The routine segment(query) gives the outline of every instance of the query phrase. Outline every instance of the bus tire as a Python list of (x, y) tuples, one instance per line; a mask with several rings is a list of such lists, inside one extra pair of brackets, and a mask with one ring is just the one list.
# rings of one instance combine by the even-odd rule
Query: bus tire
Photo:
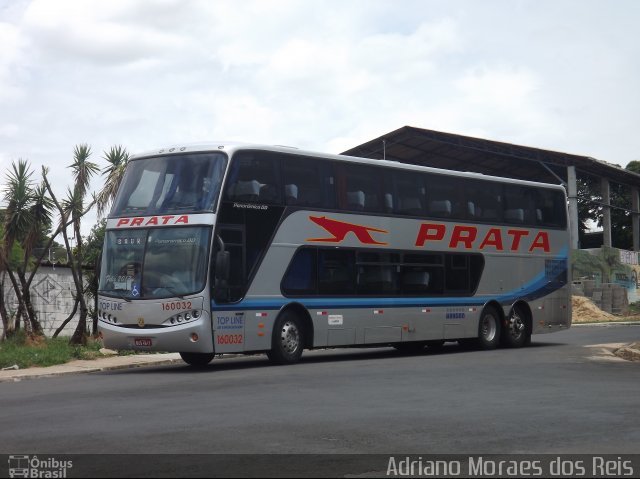
[(209, 364), (214, 357), (214, 353), (196, 353), (180, 352), (179, 354), (184, 362), (191, 366), (196, 367), (203, 367)]
[(478, 336), (475, 342), (480, 349), (487, 350), (491, 350), (497, 348), (500, 342), (501, 336), (501, 318), (499, 313), (494, 306), (486, 306), (481, 315), (478, 328)]
[(530, 344), (531, 329), (528, 324), (528, 316), (524, 308), (520, 305), (514, 305), (505, 321), (505, 325), (503, 328), (501, 342), (503, 346), (511, 348), (517, 348)]
[(274, 364), (293, 364), (299, 361), (303, 353), (305, 342), (303, 324), (299, 317), (292, 310), (287, 310), (278, 316), (274, 325), (271, 350), (266, 354)]

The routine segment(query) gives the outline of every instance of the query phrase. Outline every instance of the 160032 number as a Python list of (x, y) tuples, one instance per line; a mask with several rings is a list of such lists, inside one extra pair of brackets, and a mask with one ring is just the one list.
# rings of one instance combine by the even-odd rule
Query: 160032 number
[(228, 335), (223, 335), (217, 336), (217, 344), (223, 345), (242, 344), (243, 342), (243, 335), (241, 334), (226, 334)]
[(170, 302), (162, 303), (162, 309), (165, 311), (174, 311), (179, 310), (192, 309), (192, 302), (190, 301), (172, 301), (174, 302)]

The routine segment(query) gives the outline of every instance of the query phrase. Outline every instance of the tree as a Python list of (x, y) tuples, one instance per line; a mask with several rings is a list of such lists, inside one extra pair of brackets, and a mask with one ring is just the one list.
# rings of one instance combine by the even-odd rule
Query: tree
[[(86, 340), (88, 308), (84, 296), (84, 283), (82, 266), (83, 262), (83, 243), (81, 235), (81, 219), (95, 202), (91, 202), (87, 209), (84, 204), (91, 177), (99, 171), (97, 165), (89, 161), (91, 150), (87, 144), (81, 144), (74, 148), (73, 162), (70, 166), (73, 173), (73, 189), (68, 189), (66, 198), (61, 202), (56, 197), (47, 178), (48, 171), (44, 166), (42, 174), (48, 191), (59, 213), (61, 220), (61, 231), (68, 254), (69, 262), (76, 291), (76, 307), (79, 306), (80, 318), (70, 341), (73, 344), (85, 344)], [(68, 223), (72, 227), (76, 240), (76, 248), (72, 249), (70, 243), (67, 228)]]
[[(7, 176), (5, 198), (8, 204), (0, 220), (0, 285), (0, 295), (6, 287), (5, 278), (9, 279), (18, 300), (17, 320), (22, 315), (26, 315), (25, 328), (29, 334), (42, 334), (42, 329), (30, 301), (30, 286), (38, 267), (54, 243), (55, 238), (62, 233), (66, 252), (76, 291), (76, 301), (71, 315), (65, 320), (63, 327), (72, 319), (79, 307), (80, 317), (76, 329), (71, 339), (71, 343), (78, 344), (86, 342), (87, 318), (88, 310), (84, 296), (85, 284), (82, 267), (85, 263), (84, 248), (80, 227), (82, 218), (94, 205), (98, 205), (99, 214), (103, 214), (107, 207), (114, 199), (129, 158), (127, 150), (120, 146), (113, 147), (103, 156), (109, 165), (102, 172), (106, 177), (105, 185), (98, 195), (85, 206), (90, 180), (99, 170), (97, 165), (89, 161), (91, 150), (87, 144), (81, 144), (74, 148), (73, 162), (70, 166), (73, 173), (73, 184), (62, 201), (58, 201), (48, 180), (48, 168), (42, 167), (43, 183), (35, 188), (29, 163), (20, 159)], [(4, 325), (3, 334), (13, 331), (13, 327), (2, 296), (0, 303), (0, 314)], [(54, 205), (60, 216), (60, 222), (47, 242), (46, 233), (51, 227), (51, 215)], [(92, 250), (88, 259), (93, 265), (98, 261), (102, 240), (96, 237), (91, 240), (101, 244), (92, 244)], [(71, 247), (67, 229), (71, 225), (76, 242), (75, 248)], [(89, 277), (91, 291), (97, 291), (97, 279)], [(35, 261), (32, 255), (35, 245), (41, 253)], [(22, 261), (16, 264), (16, 250)], [(30, 269), (32, 273), (27, 277), (26, 273)], [(20, 244), (25, 247), (21, 251)]]
[(629, 250), (633, 249), (633, 239), (631, 213), (630, 211), (632, 206), (630, 189), (625, 185), (617, 183), (611, 183), (610, 186), (611, 224), (612, 246), (616, 248), (625, 249)]
[(625, 168), (627, 170), (636, 173), (640, 174), (640, 161), (630, 161)]
[[(43, 331), (31, 301), (30, 290), (30, 281), (26, 276), (27, 270), (36, 268), (39, 263), (33, 264), (31, 256), (34, 247), (43, 235), (43, 224), (47, 229), (51, 222), (52, 204), (46, 193), (46, 188), (42, 184), (34, 188), (32, 177), (33, 173), (28, 162), (24, 160), (18, 160), (17, 164), (13, 163), (12, 168), (7, 175), (4, 199), (8, 203), (3, 216), (4, 231), (0, 249), (0, 269), (6, 272), (18, 300), (17, 321), (21, 315), (25, 315), (26, 319), (24, 323), (27, 334), (32, 335), (42, 335)], [(9, 260), (9, 254), (16, 243), (22, 244), (23, 256), (21, 262), (14, 267)]]
[[(623, 249), (632, 249), (633, 240), (631, 216), (631, 192), (627, 186), (614, 182), (610, 182), (609, 200), (612, 229), (612, 246)], [(603, 226), (604, 200), (602, 196), (600, 178), (586, 175), (577, 177), (579, 229), (580, 244), (584, 243), (585, 235), (589, 228), (588, 222), (592, 222), (599, 227)], [(635, 166), (631, 163), (636, 163), (640, 170), (640, 162), (631, 162), (627, 168), (631, 171)]]
[[(0, 317), (3, 328), (0, 340), (10, 337), (15, 333), (17, 324), (16, 319), (16, 315), (11, 313), (7, 308), (5, 301), (5, 291), (7, 291), (7, 271), (1, 263), (0, 265)], [(8, 255), (7, 260), (9, 268), (15, 270), (18, 266), (24, 254), (22, 247), (16, 243), (12, 248)], [(0, 211), (0, 238), (4, 238), (4, 212)]]
[(107, 176), (103, 187), (96, 197), (97, 212), (99, 217), (103, 216), (107, 208), (115, 198), (129, 160), (130, 156), (126, 149), (119, 145), (111, 148), (105, 153), (104, 158), (109, 165), (102, 170), (102, 176)]
[(584, 175), (577, 176), (577, 192), (578, 214), (579, 222), (578, 229), (580, 245), (584, 243), (584, 238), (590, 227), (589, 222), (601, 225), (602, 211), (599, 179), (592, 176)]
[(94, 225), (89, 235), (86, 240), (85, 249), (85, 254), (84, 259), (86, 264), (92, 268), (87, 271), (87, 286), (85, 292), (93, 301), (93, 308), (90, 308), (90, 313), (93, 320), (92, 330), (92, 334), (97, 334), (97, 307), (98, 289), (99, 275), (98, 273), (100, 264), (106, 229), (106, 220), (102, 219), (100, 222)]

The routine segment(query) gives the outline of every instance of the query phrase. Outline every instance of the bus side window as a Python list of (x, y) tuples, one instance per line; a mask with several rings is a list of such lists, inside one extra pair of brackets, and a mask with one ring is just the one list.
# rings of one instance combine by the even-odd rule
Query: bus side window
[(504, 185), (504, 197), (503, 206), (504, 204), (503, 218), (505, 223), (518, 224), (535, 225), (536, 221), (535, 217), (536, 213), (534, 208), (532, 195), (533, 189), (529, 187), (518, 185)]
[(429, 216), (441, 218), (466, 219), (468, 215), (468, 209), (467, 200), (463, 198), (465, 191), (465, 186), (461, 180), (453, 177), (442, 175), (430, 175), (426, 177), (427, 181), (427, 207)]
[(466, 203), (466, 214), (468, 219), (480, 221), (497, 221), (501, 218), (499, 215), (502, 209), (501, 200), (501, 196), (502, 187), (498, 184), (481, 180), (468, 180), (465, 184), (464, 192)]
[(365, 200), (365, 193), (361, 190), (356, 191), (347, 191), (347, 209), (351, 210), (360, 211), (364, 210), (366, 198)]
[(254, 202), (272, 204), (280, 204), (282, 200), (282, 194), (280, 186), (279, 163), (278, 159), (272, 155), (268, 154), (241, 152), (233, 160), (229, 176), (227, 190), (225, 194), (225, 199), (233, 201)]
[(429, 203), (429, 215), (437, 217), (450, 217), (452, 213), (452, 205), (450, 200), (434, 200)]
[(394, 172), (393, 176), (394, 190), (396, 202), (395, 207), (395, 213), (402, 215), (419, 216), (424, 214), (425, 198), (425, 187), (422, 175), (409, 172)]
[(354, 251), (344, 250), (321, 250), (318, 251), (318, 283), (319, 294), (331, 294), (338, 295), (351, 294), (355, 293), (355, 255)]
[(566, 227), (566, 211), (564, 207), (563, 194), (561, 191), (551, 190), (545, 190), (539, 189), (534, 192), (534, 198), (533, 202), (536, 209), (536, 225), (550, 227)]
[(332, 189), (332, 178), (330, 178), (328, 171), (328, 162), (319, 160), (300, 157), (289, 157), (287, 156), (282, 158), (283, 177), (285, 204), (290, 205), (332, 208), (335, 204), (332, 198), (333, 194)]
[(315, 248), (302, 248), (296, 252), (282, 281), (282, 290), (285, 295), (289, 295), (316, 294), (317, 278), (317, 252)]
[(424, 293), (428, 291), (430, 280), (430, 273), (422, 267), (417, 267), (404, 267), (401, 276), (401, 289), (403, 293), (410, 294)]
[(295, 184), (285, 184), (285, 205), (295, 205), (298, 200), (298, 186)]
[(442, 294), (444, 290), (444, 255), (440, 253), (404, 253), (403, 264), (401, 270), (401, 292), (404, 294), (418, 294), (435, 295)]
[(383, 170), (373, 167), (356, 164), (348, 164), (337, 166), (338, 178), (338, 182), (340, 190), (340, 202), (339, 207), (345, 210), (354, 211), (384, 212), (384, 207), (385, 203), (382, 185), (382, 181), (384, 177)]
[(395, 267), (392, 265), (364, 265), (358, 267), (358, 293), (365, 294), (392, 294), (396, 292), (396, 288), (397, 280)]
[(256, 202), (260, 194), (261, 184), (256, 180), (250, 180), (246, 181), (238, 181), (229, 188), (229, 194), (230, 198), (239, 201)]

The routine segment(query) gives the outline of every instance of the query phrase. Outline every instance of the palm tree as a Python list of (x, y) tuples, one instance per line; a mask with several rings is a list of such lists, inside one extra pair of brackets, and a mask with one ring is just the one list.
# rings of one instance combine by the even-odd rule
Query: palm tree
[[(86, 342), (87, 318), (88, 310), (84, 296), (84, 284), (82, 267), (83, 257), (81, 231), (81, 219), (94, 202), (86, 209), (84, 204), (91, 178), (99, 169), (95, 163), (88, 161), (91, 154), (91, 148), (84, 143), (74, 148), (73, 163), (69, 166), (72, 170), (74, 182), (73, 187), (67, 190), (66, 198), (60, 203), (53, 192), (47, 177), (48, 170), (43, 167), (43, 176), (46, 187), (60, 215), (61, 220), (60, 227), (68, 254), (73, 279), (76, 290), (76, 302), (80, 310), (80, 317), (74, 333), (70, 341), (73, 344), (82, 344)], [(66, 228), (69, 223), (72, 227), (76, 241), (75, 251), (71, 246)]]
[[(8, 269), (16, 270), (23, 257), (23, 250), (19, 243), (14, 243), (12, 250), (6, 256), (6, 263), (9, 267), (5, 266), (5, 262), (0, 260), (0, 317), (3, 325), (1, 340), (11, 336), (15, 333), (17, 324), (15, 320), (17, 318), (7, 309), (8, 307), (5, 301), (5, 289), (8, 272)], [(4, 238), (4, 212), (0, 210), (0, 238)], [(5, 250), (3, 242), (0, 242), (0, 255), (3, 255)]]
[(110, 148), (103, 157), (109, 165), (102, 170), (102, 175), (107, 177), (103, 187), (96, 197), (97, 212), (99, 217), (103, 216), (109, 206), (115, 198), (119, 186), (124, 175), (125, 170), (129, 160), (130, 156), (126, 149), (119, 145)]
[[(51, 221), (51, 201), (46, 194), (46, 189), (43, 184), (34, 188), (31, 177), (33, 173), (28, 162), (23, 160), (18, 160), (18, 164), (12, 163), (12, 170), (7, 175), (7, 185), (5, 189), (5, 199), (7, 206), (4, 216), (4, 231), (0, 251), (0, 269), (6, 271), (18, 299), (18, 319), (22, 314), (26, 315), (25, 328), (28, 334), (35, 335), (42, 335), (43, 331), (31, 302), (29, 283), (26, 278), (26, 273), (30, 266), (33, 249), (43, 230), (43, 225), (47, 228)], [(21, 264), (16, 267), (11, 266), (8, 255), (16, 243), (22, 244), (23, 255)]]
[(74, 188), (72, 194), (68, 194), (67, 199), (64, 204), (66, 212), (72, 218), (74, 232), (76, 239), (76, 253), (75, 258), (77, 269), (76, 273), (78, 293), (82, 298), (80, 302), (80, 316), (79, 321), (73, 336), (71, 342), (75, 344), (84, 343), (87, 326), (86, 322), (88, 310), (84, 297), (84, 283), (82, 266), (83, 262), (83, 244), (81, 234), (81, 219), (83, 215), (84, 202), (90, 182), (92, 176), (99, 171), (98, 165), (88, 160), (92, 149), (86, 144), (82, 144), (75, 147), (74, 152), (74, 161), (71, 167), (74, 179)]
[[(42, 236), (42, 226), (48, 229), (51, 222), (53, 204), (51, 200), (47, 195), (46, 187), (42, 183), (32, 190), (32, 201), (29, 210), (29, 217), (31, 222), (22, 242), (24, 253), (22, 266), (18, 270), (18, 274), (22, 290), (23, 298), (28, 317), (31, 322), (32, 330), (34, 334), (42, 335), (43, 331), (32, 304), (30, 290), (30, 286), (32, 278), (40, 264), (40, 260), (30, 266), (33, 251), (39, 240)], [(29, 267), (32, 271), (31, 277), (27, 280), (26, 274)]]
[[(30, 199), (31, 177), (32, 173), (29, 169), (28, 163), (20, 159), (17, 164), (13, 162), (12, 169), (7, 173), (4, 199), (8, 203), (3, 215), (3, 232), (0, 244), (0, 270), (7, 274), (17, 297), (19, 312), (25, 311), (23, 298), (15, 272), (15, 265), (10, 264), (10, 253), (18, 240), (24, 236), (30, 222), (27, 216)], [(19, 327), (19, 314), (16, 318), (16, 327)], [(24, 323), (28, 333), (30, 324)]]
[[(58, 201), (47, 179), (48, 171), (45, 167), (42, 174), (47, 188), (58, 210), (61, 220), (56, 233), (62, 232), (76, 290), (76, 299), (73, 310), (56, 332), (54, 337), (58, 335), (61, 330), (75, 316), (76, 310), (80, 309), (80, 317), (75, 331), (70, 342), (74, 344), (85, 343), (86, 337), (88, 308), (85, 300), (83, 272), (81, 266), (84, 260), (84, 247), (80, 234), (80, 220), (93, 206), (97, 204), (99, 216), (103, 214), (108, 206), (114, 199), (129, 158), (127, 150), (120, 146), (115, 146), (105, 153), (104, 159), (110, 164), (101, 173), (107, 176), (105, 185), (89, 204), (85, 205), (90, 179), (98, 170), (97, 164), (88, 161), (91, 151), (89, 145), (84, 144), (74, 147), (74, 160), (71, 166), (73, 172), (74, 182), (73, 188), (68, 190), (66, 196), (62, 203)], [(66, 229), (70, 224), (73, 228), (77, 241), (76, 248), (72, 250)]]

